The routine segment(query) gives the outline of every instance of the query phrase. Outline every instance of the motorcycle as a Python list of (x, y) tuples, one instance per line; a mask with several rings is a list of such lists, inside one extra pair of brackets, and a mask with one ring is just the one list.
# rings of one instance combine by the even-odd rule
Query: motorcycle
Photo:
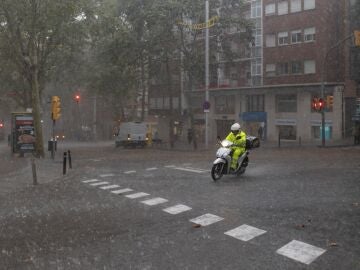
[(231, 148), (234, 144), (226, 139), (222, 141), (219, 140), (220, 146), (216, 153), (216, 158), (213, 164), (211, 171), (212, 180), (216, 181), (220, 179), (224, 175), (228, 174), (240, 176), (244, 173), (249, 162), (249, 149), (256, 148), (260, 146), (260, 141), (257, 137), (251, 136), (247, 136), (246, 141), (245, 151), (238, 159), (237, 164), (238, 164), (236, 169), (232, 170), (230, 167), (232, 159), (233, 150)]

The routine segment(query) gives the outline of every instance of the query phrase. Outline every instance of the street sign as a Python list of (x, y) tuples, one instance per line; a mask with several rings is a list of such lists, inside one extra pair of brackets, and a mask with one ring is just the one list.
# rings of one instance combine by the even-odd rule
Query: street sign
[(208, 101), (204, 101), (203, 105), (203, 109), (205, 113), (211, 112), (210, 111), (210, 102)]

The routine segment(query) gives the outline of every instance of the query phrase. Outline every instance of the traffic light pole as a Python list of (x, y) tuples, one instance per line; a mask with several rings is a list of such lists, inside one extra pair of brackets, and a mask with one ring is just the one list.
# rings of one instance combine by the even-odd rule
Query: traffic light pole
[(55, 120), (53, 120), (52, 129), (52, 133), (51, 148), (51, 158), (54, 159), (55, 155)]
[[(324, 83), (326, 72), (326, 63), (330, 52), (334, 49), (341, 45), (342, 43), (351, 38), (355, 35), (353, 34), (351, 34), (338, 42), (326, 52), (324, 59), (323, 58), (321, 77), (321, 97), (324, 101), (325, 95), (325, 81)], [(322, 143), (322, 147), (325, 147), (325, 114), (324, 107), (321, 111), (321, 129), (322, 127), (321, 133)]]

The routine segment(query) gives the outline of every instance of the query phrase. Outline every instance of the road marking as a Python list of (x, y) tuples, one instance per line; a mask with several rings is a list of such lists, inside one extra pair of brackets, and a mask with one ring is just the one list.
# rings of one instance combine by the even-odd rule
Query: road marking
[(266, 233), (266, 231), (259, 229), (245, 224), (224, 233), (224, 234), (228, 235), (240, 240), (244, 241), (248, 241), (256, 237), (265, 233)]
[(109, 182), (99, 182), (90, 184), (92, 186), (97, 186), (109, 184)]
[(223, 218), (212, 214), (206, 213), (208, 214), (205, 214), (196, 218), (190, 220), (190, 222), (192, 222), (196, 224), (198, 224), (202, 226), (207, 226), (217, 222), (223, 220)]
[(137, 172), (133, 170), (124, 172), (126, 174), (132, 174)]
[(120, 194), (128, 192), (133, 191), (133, 190), (129, 188), (124, 188), (126, 189), (123, 189), (111, 191), (111, 193), (118, 194)]
[(120, 187), (119, 185), (108, 185), (110, 186), (105, 186), (99, 187), (104, 190), (112, 189)]
[(141, 203), (143, 203), (147, 205), (152, 206), (164, 203), (168, 201), (168, 200), (163, 198), (157, 197), (158, 198), (148, 199), (150, 200), (141, 201)]
[(157, 170), (159, 168), (153, 167), (151, 168), (147, 168), (146, 171), (150, 171)]
[(294, 240), (289, 243), (276, 251), (279, 254), (308, 265), (313, 262), (316, 258), (323, 254), (326, 250), (295, 240)]
[(177, 166), (173, 165), (167, 165), (163, 167), (167, 168), (175, 168)]
[(81, 181), (84, 183), (90, 183), (100, 181), (97, 179), (89, 179), (91, 180), (87, 180)]
[(150, 195), (151, 194), (143, 193), (145, 192), (141, 192), (137, 193), (126, 195), (126, 197), (132, 199), (139, 198)]
[(115, 175), (111, 173), (109, 174), (102, 174), (99, 176), (104, 178), (105, 177), (111, 177)]
[(189, 168), (177, 167), (173, 167), (173, 169), (184, 171), (199, 173), (203, 173), (207, 171), (200, 169)]
[(192, 208), (185, 205), (179, 204), (177, 204), (177, 205), (163, 209), (163, 211), (168, 213), (171, 214), (175, 215), (183, 212), (191, 210)]

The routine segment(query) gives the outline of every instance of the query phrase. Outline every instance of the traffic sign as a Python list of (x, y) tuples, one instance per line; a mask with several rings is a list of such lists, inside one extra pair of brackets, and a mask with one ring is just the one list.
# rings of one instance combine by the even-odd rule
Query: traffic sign
[(208, 101), (204, 101), (203, 106), (204, 112), (209, 112), (210, 110), (210, 102)]

